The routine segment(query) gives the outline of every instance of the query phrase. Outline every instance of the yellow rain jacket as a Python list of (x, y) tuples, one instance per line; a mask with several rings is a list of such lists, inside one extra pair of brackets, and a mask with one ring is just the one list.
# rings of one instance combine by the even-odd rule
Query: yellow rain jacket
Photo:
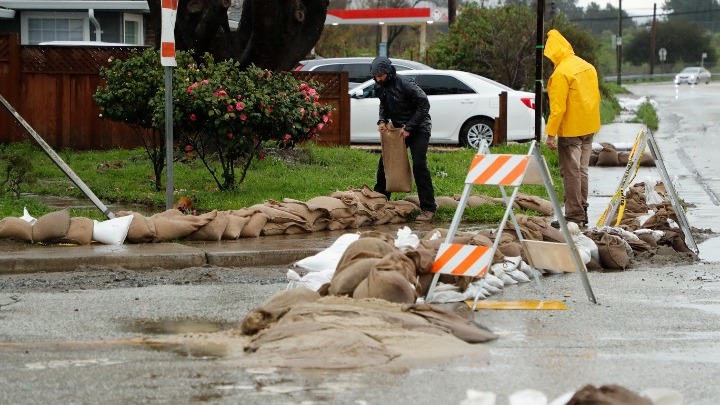
[(555, 68), (547, 84), (550, 106), (550, 114), (546, 127), (546, 133), (551, 136), (570, 137), (581, 136), (596, 133), (600, 128), (600, 98), (598, 81), (596, 69), (592, 65), (581, 58), (576, 56), (571, 45), (558, 31), (553, 29), (548, 32), (544, 53), (553, 63)]

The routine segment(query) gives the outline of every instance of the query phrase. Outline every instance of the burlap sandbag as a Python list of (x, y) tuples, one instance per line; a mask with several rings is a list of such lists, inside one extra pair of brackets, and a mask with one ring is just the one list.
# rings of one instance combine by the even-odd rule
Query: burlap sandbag
[(349, 205), (337, 198), (326, 196), (317, 196), (307, 201), (307, 205), (310, 206), (317, 207), (317, 209), (323, 209), (327, 211), (330, 219), (348, 218), (354, 215), (358, 208), (358, 205)]
[(437, 306), (423, 303), (421, 304), (414, 304), (405, 308), (405, 311), (415, 314), (424, 318), (433, 324), (446, 328), (456, 337), (468, 343), (482, 343), (491, 341), (497, 339), (499, 336), (485, 329), (480, 328), (471, 320), (466, 319), (457, 314), (445, 310)]
[(37, 243), (52, 242), (62, 238), (67, 234), (70, 226), (70, 217), (68, 209), (58, 210), (44, 215), (39, 218), (32, 227), (32, 240)]
[(348, 217), (342, 218), (332, 219), (328, 220), (327, 224), (326, 229), (332, 231), (345, 229), (349, 227), (355, 223), (355, 217)]
[(598, 159), (598, 153), (593, 152), (590, 156), (589, 162), (589, 166), (596, 166)]
[(123, 217), (129, 215), (134, 215), (128, 231), (125, 241), (129, 243), (145, 243), (152, 242), (155, 236), (155, 230), (154, 219), (146, 217), (138, 213), (130, 211), (121, 211), (116, 213), (116, 217)]
[(227, 225), (222, 235), (222, 240), (234, 240), (239, 238), (241, 234), (243, 228), (249, 221), (251, 217), (244, 217), (233, 215), (231, 211), (227, 211), (228, 221)]
[(598, 159), (595, 166), (619, 166), (618, 153), (615, 149), (608, 148), (604, 148), (598, 155)]
[[(327, 210), (322, 209), (318, 207), (308, 205), (306, 202), (285, 198), (280, 205), (290, 212), (304, 219), (309, 224), (314, 224), (318, 218), (329, 218), (329, 214)], [(347, 206), (348, 203), (343, 199)], [(354, 195), (351, 196), (355, 199)]]
[(617, 153), (618, 163), (621, 166), (626, 166), (628, 163), (630, 155), (630, 152), (625, 151), (621, 151)]
[(418, 207), (418, 210), (420, 208), (420, 204), (419, 197), (416, 195), (408, 195), (410, 196), (405, 196), (403, 199), (403, 201), (409, 202), (413, 204)]
[(12, 217), (7, 217), (0, 220), (0, 239), (9, 238), (28, 242), (32, 242), (32, 238), (33, 226), (28, 222), (20, 218)]
[(216, 212), (207, 213), (199, 216), (190, 215), (186, 215), (173, 208), (162, 213), (156, 214), (152, 216), (155, 228), (155, 235), (152, 242), (165, 242), (186, 237), (190, 234), (211, 221), (216, 216)]
[(545, 216), (549, 216), (553, 214), (553, 206), (550, 201), (537, 196), (522, 193), (518, 193), (515, 200), (520, 207), (524, 209), (531, 209), (540, 213)]
[(655, 161), (653, 158), (651, 153), (647, 152), (643, 152), (643, 154), (640, 159), (640, 166), (647, 167), (654, 167), (655, 165)]
[(320, 295), (316, 292), (303, 287), (300, 287), (281, 291), (275, 294), (266, 301), (259, 307), (249, 312), (244, 319), (241, 325), (241, 331), (247, 335), (253, 335), (263, 329), (267, 328), (273, 324), (290, 310), (295, 305), (308, 302), (313, 302), (319, 299)]
[(277, 205), (272, 202), (266, 202), (262, 204), (256, 204), (248, 208), (248, 210), (252, 210), (256, 212), (261, 212), (267, 215), (267, 222), (281, 223), (290, 222), (298, 223), (307, 222), (299, 216), (294, 214), (290, 209)]
[(398, 250), (395, 246), (382, 239), (370, 237), (362, 237), (357, 240), (349, 244), (338, 261), (335, 272), (341, 272), (348, 267), (355, 261), (367, 258), (381, 258), (388, 254)]
[(373, 190), (368, 186), (364, 184), (360, 189), (353, 189), (351, 190), (355, 195), (358, 201), (366, 206), (370, 209), (375, 209), (376, 206), (385, 204), (388, 200), (384, 194), (377, 192)]
[(83, 217), (74, 217), (70, 219), (70, 225), (67, 234), (63, 237), (57, 240), (58, 243), (67, 243), (81, 245), (87, 245), (92, 242), (94, 223), (91, 219)]
[(350, 265), (344, 267), (343, 271), (336, 271), (331, 279), (330, 286), (328, 291), (329, 295), (351, 295), (360, 283), (367, 278), (370, 272), (373, 268), (381, 259), (379, 258), (364, 258), (358, 260), (352, 261)]
[(468, 207), (474, 207), (486, 204), (494, 204), (494, 202), (486, 196), (478, 195), (470, 195), (467, 199), (466, 203)]
[(576, 392), (567, 403), (566, 405), (652, 405), (653, 403), (650, 399), (641, 396), (619, 385), (605, 385), (598, 387), (591, 385), (586, 385)]
[(187, 236), (188, 240), (219, 241), (220, 241), (229, 221), (229, 215), (227, 211), (220, 211), (214, 210), (206, 214), (213, 219)]
[(307, 225), (289, 222), (283, 223), (279, 223), (267, 222), (263, 227), (261, 231), (261, 236), (286, 235), (292, 235), (312, 232), (312, 228)]
[(617, 270), (624, 270), (630, 265), (630, 258), (625, 247), (625, 243), (621, 237), (605, 233), (599, 233), (599, 238), (595, 232), (595, 236), (589, 236), (596, 242), (600, 259), (600, 263), (604, 269)]
[(436, 205), (439, 207), (446, 207), (455, 208), (459, 205), (458, 201), (451, 197), (445, 196), (439, 196), (435, 198)]
[(257, 212), (250, 216), (248, 221), (242, 229), (241, 232), (240, 237), (244, 238), (247, 237), (258, 237), (267, 222), (268, 218), (266, 214), (261, 212)]
[(353, 293), (353, 298), (357, 299), (372, 298), (382, 299), (390, 302), (410, 304), (415, 303), (417, 296), (417, 292), (414, 286), (411, 286), (403, 275), (395, 271), (386, 271), (380, 270), (376, 267), (373, 267), (368, 276), (357, 287)]
[(380, 132), (382, 155), (386, 184), (386, 191), (391, 192), (408, 192), (412, 191), (412, 174), (404, 138), (400, 134), (403, 128), (392, 128)]

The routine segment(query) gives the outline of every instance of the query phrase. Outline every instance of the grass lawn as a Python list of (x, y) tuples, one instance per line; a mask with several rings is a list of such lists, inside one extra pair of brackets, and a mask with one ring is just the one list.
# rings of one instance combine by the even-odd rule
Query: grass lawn
[[(174, 176), (175, 200), (184, 196), (190, 197), (198, 211), (239, 209), (270, 199), (280, 201), (285, 198), (306, 201), (316, 196), (330, 194), (335, 191), (374, 185), (379, 154), (372, 150), (344, 147), (322, 147), (308, 145), (290, 150), (270, 150), (264, 159), (254, 161), (244, 182), (232, 191), (220, 192), (210, 175), (199, 160), (176, 161), (173, 166)], [(166, 190), (155, 191), (152, 170), (142, 148), (129, 150), (94, 151), (84, 152), (60, 151), (60, 156), (104, 204), (119, 203), (136, 203), (150, 206), (152, 212), (165, 211)], [(30, 143), (7, 145), (6, 152), (29, 154), (33, 163), (34, 182), (22, 185), (22, 192), (43, 195), (65, 196), (86, 199), (84, 195), (44, 153)], [(475, 150), (456, 148), (451, 150), (433, 150), (428, 153), (428, 164), (432, 174), (436, 196), (450, 196), (462, 194), (464, 179)], [(5, 192), (0, 199), (0, 217), (21, 216), (23, 205), (36, 217), (57, 209), (40, 203), (33, 197), (16, 198)], [(464, 215), (468, 221), (495, 222), (502, 218), (503, 208), (499, 207), (468, 208)], [(557, 170), (557, 153), (551, 153), (543, 144), (542, 148), (559, 192), (561, 188)], [(530, 142), (493, 148), (492, 153), (527, 154)], [(100, 220), (105, 219), (98, 209), (71, 209), (71, 216), (83, 216)], [(477, 186), (472, 189), (474, 194), (501, 196), (499, 188), (494, 186)], [(521, 192), (547, 197), (544, 186), (521, 186)], [(455, 211), (451, 207), (438, 210), (438, 220), (450, 220)], [(394, 193), (392, 199), (398, 199), (411, 194)]]
[[(233, 191), (219, 192), (211, 176), (200, 161), (182, 157), (173, 164), (175, 199), (185, 196), (190, 197), (199, 212), (244, 208), (270, 199), (280, 201), (285, 198), (306, 201), (316, 196), (325, 196), (335, 191), (374, 185), (379, 154), (371, 150), (346, 147), (322, 147), (308, 145), (290, 150), (269, 150), (264, 159), (254, 161), (243, 183)], [(143, 149), (76, 152), (68, 150), (58, 151), (59, 155), (98, 198), (106, 205), (115, 203), (147, 205), (150, 212), (165, 211), (166, 196), (164, 183), (161, 191), (155, 191), (153, 171)], [(26, 153), (32, 163), (32, 177), (36, 180), (20, 183), (21, 197), (15, 197), (12, 193), (0, 191), (0, 217), (21, 216), (25, 206), (34, 217), (59, 209), (40, 202), (30, 195), (68, 196), (90, 201), (40, 149), (29, 142), (0, 146), (7, 156)], [(454, 196), (462, 193), (466, 174), (475, 151), (467, 149), (436, 150), (428, 152), (428, 162), (434, 183), (436, 196)], [(467, 207), (464, 214), (464, 221), (488, 223), (497, 222), (502, 218), (504, 207), (498, 206)], [(541, 144), (540, 149), (545, 157), (552, 177), (558, 200), (562, 201), (562, 182), (559, 176), (557, 154)], [(603, 123), (612, 122), (617, 113), (617, 102), (613, 94), (604, 98), (601, 114)], [(491, 148), (492, 153), (527, 154), (530, 142)], [(98, 209), (71, 209), (71, 216), (81, 216), (101, 220), (106, 219)], [(522, 185), (520, 192), (548, 198), (544, 185)], [(474, 186), (472, 193), (501, 197), (499, 188), (495, 186)], [(453, 208), (440, 207), (436, 219), (449, 222), (455, 212)], [(392, 198), (400, 199), (408, 194), (395, 193)], [(3, 172), (0, 182), (6, 180)], [(7, 167), (0, 162), (0, 169)]]

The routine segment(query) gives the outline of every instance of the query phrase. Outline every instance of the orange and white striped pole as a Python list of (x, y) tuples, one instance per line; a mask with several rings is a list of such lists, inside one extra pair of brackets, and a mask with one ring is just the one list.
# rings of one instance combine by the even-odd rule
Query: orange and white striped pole
[(174, 32), (177, 12), (178, 0), (162, 0), (161, 18), (162, 22), (161, 41), (161, 66), (177, 66), (175, 56), (175, 37)]

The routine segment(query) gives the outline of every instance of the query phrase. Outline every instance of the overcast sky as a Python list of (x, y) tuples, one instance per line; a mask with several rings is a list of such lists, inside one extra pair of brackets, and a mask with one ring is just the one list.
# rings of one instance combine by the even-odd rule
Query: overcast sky
[[(622, 0), (622, 7), (628, 14), (635, 15), (652, 15), (653, 9), (653, 4), (657, 4), (657, 12), (661, 13), (665, 0)], [(576, 4), (580, 7), (586, 8), (590, 3), (594, 2), (600, 6), (600, 8), (604, 8), (608, 3), (617, 9), (619, 6), (619, 0), (578, 0)]]

